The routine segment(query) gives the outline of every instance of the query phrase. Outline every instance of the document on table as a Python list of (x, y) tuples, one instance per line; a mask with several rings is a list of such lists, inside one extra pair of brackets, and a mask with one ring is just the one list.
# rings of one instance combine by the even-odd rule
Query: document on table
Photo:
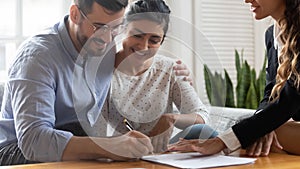
[(164, 154), (154, 155), (144, 156), (143, 155), (142, 160), (158, 163), (168, 165), (179, 168), (203, 168), (218, 167), (235, 165), (239, 165), (253, 163), (257, 159), (253, 158), (246, 158), (230, 156), (220, 155), (221, 154), (212, 155), (208, 156), (193, 152), (194, 153), (178, 153)]

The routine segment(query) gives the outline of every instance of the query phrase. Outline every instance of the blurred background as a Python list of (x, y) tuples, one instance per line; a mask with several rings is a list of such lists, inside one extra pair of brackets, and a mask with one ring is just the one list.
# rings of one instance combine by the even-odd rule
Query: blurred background
[[(226, 68), (235, 86), (236, 82), (235, 57), (234, 49), (240, 52), (243, 50), (243, 59), (248, 61), (249, 65), (259, 71), (262, 66), (265, 54), (264, 39), (264, 31), (272, 24), (272, 20), (268, 18), (258, 21), (253, 19), (249, 4), (245, 4), (243, 0), (165, 0), (171, 6), (172, 16), (171, 24), (167, 38), (162, 47), (161, 52), (167, 55), (181, 59), (188, 66), (192, 73), (195, 80), (195, 87), (201, 99), (207, 102), (204, 86), (203, 64), (207, 64), (212, 71), (222, 72)], [(0, 82), (5, 82), (7, 78), (7, 69), (14, 58), (16, 50), (23, 41), (30, 36), (47, 27), (51, 26), (62, 19), (67, 13), (72, 0), (0, 0), (0, 15), (1, 19), (0, 26)]]

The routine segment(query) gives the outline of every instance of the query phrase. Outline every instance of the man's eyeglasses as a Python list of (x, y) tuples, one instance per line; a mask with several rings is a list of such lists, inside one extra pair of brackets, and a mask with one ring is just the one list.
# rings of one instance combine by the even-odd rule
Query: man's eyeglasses
[(91, 22), (83, 11), (77, 6), (81, 14), (93, 28), (94, 33), (104, 34), (108, 32), (109, 31), (111, 31), (111, 35), (114, 37), (121, 33), (124, 29), (124, 27), (123, 23), (116, 25), (113, 27), (108, 26), (110, 25), (105, 24), (101, 25), (99, 24), (95, 24)]

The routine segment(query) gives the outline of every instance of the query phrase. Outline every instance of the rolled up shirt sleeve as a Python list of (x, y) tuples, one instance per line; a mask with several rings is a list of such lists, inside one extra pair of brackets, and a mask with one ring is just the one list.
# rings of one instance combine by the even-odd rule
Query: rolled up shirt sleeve
[[(60, 161), (64, 150), (68, 142), (73, 135), (69, 132), (57, 130), (55, 128), (56, 117), (55, 110), (55, 90), (53, 84), (53, 79), (47, 70), (40, 66), (40, 63), (29, 59), (23, 62), (19, 62), (18, 64), (26, 64), (26, 67), (22, 66), (22, 68), (18, 69), (19, 65), (15, 65), (14, 69), (10, 73), (11, 76), (8, 82), (8, 87), (10, 91), (11, 105), (14, 115), (14, 119), (18, 144), (25, 157), (29, 160), (34, 161), (46, 162), (53, 161)], [(33, 73), (33, 71), (37, 71), (40, 73)], [(36, 75), (31, 77), (30, 75)]]

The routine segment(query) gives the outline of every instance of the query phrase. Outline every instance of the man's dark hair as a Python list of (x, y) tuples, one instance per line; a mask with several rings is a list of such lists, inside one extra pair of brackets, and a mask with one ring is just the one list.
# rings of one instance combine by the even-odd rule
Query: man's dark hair
[(94, 2), (95, 2), (107, 9), (111, 11), (117, 12), (121, 10), (127, 6), (128, 4), (128, 0), (74, 0), (74, 3), (79, 6), (79, 7), (83, 12), (87, 14), (91, 12), (92, 6)]

